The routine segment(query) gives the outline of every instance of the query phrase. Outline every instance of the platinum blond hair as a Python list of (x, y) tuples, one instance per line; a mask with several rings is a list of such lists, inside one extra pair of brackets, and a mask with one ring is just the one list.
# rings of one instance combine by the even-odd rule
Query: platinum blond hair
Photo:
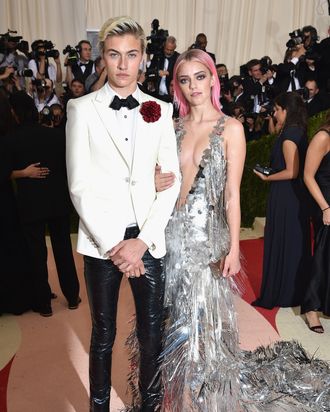
[(130, 17), (126, 16), (121, 16), (119, 17), (111, 18), (106, 21), (103, 25), (99, 33), (99, 49), (102, 54), (104, 50), (105, 41), (108, 37), (117, 36), (122, 36), (127, 34), (131, 34), (141, 41), (141, 50), (143, 54), (145, 47), (145, 34), (141, 26), (134, 20)]

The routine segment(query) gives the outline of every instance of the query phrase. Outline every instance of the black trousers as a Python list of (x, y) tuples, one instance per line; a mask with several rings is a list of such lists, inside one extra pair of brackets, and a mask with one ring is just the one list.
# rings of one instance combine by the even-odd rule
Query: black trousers
[(32, 279), (33, 289), (33, 306), (35, 309), (42, 308), (50, 304), (51, 300), (51, 290), (48, 281), (47, 254), (47, 248), (45, 236), (46, 232), (46, 225), (48, 225), (49, 232), (53, 251), (61, 289), (68, 302), (76, 301), (79, 294), (79, 284), (73, 256), (70, 234), (70, 215), (65, 216), (50, 218), (28, 223), (24, 221), (23, 226), (24, 233), (27, 241), (28, 249), (31, 259), (33, 275)]
[[(116, 320), (119, 289), (123, 274), (119, 270), (110, 260), (105, 260), (84, 256), (85, 276), (92, 320), (92, 331), (90, 351), (90, 412), (109, 412), (111, 381), (111, 366), (112, 350), (116, 332)], [(130, 278), (129, 280), (135, 302), (137, 336), (139, 343), (140, 355), (139, 385), (142, 402), (141, 411), (145, 412), (154, 411), (159, 399), (159, 384), (155, 378), (158, 368), (158, 359), (161, 349), (161, 332), (163, 316), (164, 283), (163, 260), (153, 258), (147, 250), (143, 257), (146, 274), (138, 278)], [(136, 238), (139, 232), (137, 227), (126, 229), (125, 239)]]

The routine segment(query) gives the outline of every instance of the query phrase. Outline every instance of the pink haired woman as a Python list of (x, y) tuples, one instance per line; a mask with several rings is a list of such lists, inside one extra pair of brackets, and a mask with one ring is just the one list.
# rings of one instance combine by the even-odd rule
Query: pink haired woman
[[(233, 290), (236, 286), (233, 275), (240, 272), (239, 246), (240, 212), (240, 185), (245, 155), (245, 140), (241, 122), (222, 114), (219, 104), (219, 83), (213, 61), (204, 51), (194, 49), (181, 54), (174, 69), (174, 81), (175, 101), (179, 104), (180, 117), (175, 123), (182, 180), (180, 193), (174, 213), (167, 229), (167, 254), (165, 260), (166, 285), (165, 292), (166, 321), (164, 331), (164, 343), (160, 365), (163, 393), (161, 412), (219, 412), (232, 411), (263, 412), (267, 410), (313, 411), (324, 412), (328, 408), (330, 397), (326, 384), (330, 371), (329, 364), (311, 360), (296, 342), (277, 342), (271, 347), (261, 347), (252, 352), (246, 352), (239, 349), (235, 309), (233, 303)], [(161, 173), (158, 169), (155, 180), (157, 191), (167, 190), (173, 180), (171, 173)], [(316, 383), (311, 391), (306, 389), (311, 381)]]
[[(231, 286), (235, 283), (231, 277), (240, 271), (239, 246), (240, 214), (240, 186), (245, 156), (245, 140), (242, 124), (238, 121), (222, 114), (219, 102), (220, 87), (214, 63), (208, 54), (198, 49), (194, 49), (181, 54), (174, 69), (174, 87), (175, 99), (179, 106), (180, 117), (175, 123), (182, 178), (181, 189), (174, 214), (167, 230), (166, 287), (165, 297), (168, 319), (165, 336), (161, 370), (164, 389), (163, 409), (175, 412), (202, 410), (212, 412), (220, 410), (220, 404), (226, 405), (228, 410), (236, 411), (238, 375), (235, 357), (237, 346), (237, 330), (232, 298)], [(158, 191), (166, 189), (171, 174), (166, 173), (157, 176), (156, 183)]]

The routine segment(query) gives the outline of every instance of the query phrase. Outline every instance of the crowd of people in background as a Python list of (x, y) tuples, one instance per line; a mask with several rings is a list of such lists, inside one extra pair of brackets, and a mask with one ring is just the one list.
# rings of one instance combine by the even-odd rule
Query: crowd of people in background
[[(20, 304), (15, 308), (8, 306), (0, 307), (0, 311), (7, 311), (19, 313), (32, 308), (44, 316), (52, 316), (51, 300), (53, 296), (48, 283), (45, 226), (49, 227), (62, 289), (71, 310), (77, 308), (80, 302), (79, 289), (69, 238), (70, 228), (69, 221), (70, 205), (66, 182), (64, 157), (65, 141), (66, 105), (68, 101), (100, 89), (108, 81), (102, 55), (92, 61), (92, 44), (87, 40), (81, 40), (75, 48), (66, 46), (63, 74), (60, 54), (49, 41), (37, 40), (32, 43), (30, 52), (26, 43), (8, 33), (0, 38), (0, 95), (3, 115), (1, 121), (1, 149), (3, 161), (1, 169), (1, 192), (6, 193), (8, 202), (13, 205), (13, 192), (8, 185), (11, 178), (17, 179), (18, 210), (11, 208), (11, 217), (15, 220), (13, 214), (22, 222), (22, 227), (17, 228), (16, 239), (21, 239), (23, 250), (30, 252), (24, 270), (36, 274), (34, 286), (31, 291), (32, 300), (27, 301), (28, 289), (17, 297)], [(225, 63), (216, 64), (217, 71), (221, 86), (220, 104), (224, 113), (237, 119), (243, 124), (247, 142), (258, 139), (267, 134), (281, 131), (278, 119), (278, 97), (285, 92), (296, 91), (309, 117), (330, 108), (330, 36), (319, 43), (316, 28), (306, 25), (303, 29), (291, 32), (283, 62), (275, 65), (269, 56), (251, 59), (240, 67), (240, 73), (230, 76)], [(173, 102), (173, 69), (178, 57), (176, 37), (168, 34), (162, 41), (149, 44), (146, 60), (139, 69), (138, 86), (145, 92), (167, 102)], [(216, 56), (207, 50), (207, 35), (199, 33), (190, 48), (205, 50), (216, 63)], [(15, 250), (7, 250), (6, 256), (10, 270), (22, 273), (21, 264), (12, 265)], [(3, 220), (8, 222), (8, 211), (3, 205), (2, 214)], [(33, 206), (32, 196), (39, 199), (40, 210)], [(7, 279), (5, 283), (6, 290), (17, 287)], [(276, 300), (265, 307), (281, 304), (281, 300)], [(41, 144), (41, 135), (48, 139), (46, 145)], [(10, 143), (3, 137), (9, 133), (12, 137)], [(292, 305), (298, 302), (289, 299), (285, 304)], [(65, 245), (65, 250), (58, 250), (58, 244)], [(174, 107), (174, 117), (178, 117), (178, 108)], [(31, 201), (29, 208), (19, 204), (20, 200), (25, 205)], [(299, 168), (302, 177), (303, 160)], [(58, 234), (59, 225), (64, 230)], [(56, 152), (58, 160), (52, 160)], [(26, 137), (26, 142), (22, 137), (22, 132)], [(5, 296), (0, 301), (6, 302)]]
[[(317, 30), (312, 26), (306, 26), (299, 30), (292, 31), (282, 63), (275, 64), (269, 56), (251, 59), (240, 67), (240, 73), (230, 76), (225, 63), (217, 63), (216, 67), (221, 85), (221, 105), (224, 113), (238, 119), (243, 124), (247, 141), (256, 140), (266, 134), (275, 132), (272, 117), (274, 110), (273, 98), (286, 91), (296, 91), (303, 97), (309, 117), (329, 108), (330, 104), (330, 37), (318, 41)], [(43, 40), (35, 40), (31, 45), (31, 53), (26, 46), (20, 48), (21, 42), (20, 37), (14, 37), (9, 33), (2, 37), (0, 44), (0, 86), (3, 93), (9, 95), (15, 91), (24, 89), (33, 99), (40, 114), (46, 106), (46, 114), (51, 106), (63, 108), (60, 116), (65, 117), (66, 105), (68, 100), (100, 89), (108, 81), (101, 55), (92, 61), (92, 46), (88, 40), (81, 40), (74, 49), (70, 45), (63, 49), (65, 73), (62, 72), (62, 65), (59, 51), (54, 49), (52, 42)], [(146, 92), (168, 102), (173, 102), (173, 69), (178, 56), (176, 38), (157, 27), (147, 48), (146, 60), (141, 67), (138, 81), (141, 88)], [(207, 36), (203, 33), (199, 33), (190, 47), (205, 50), (216, 64), (216, 56), (207, 50)]]

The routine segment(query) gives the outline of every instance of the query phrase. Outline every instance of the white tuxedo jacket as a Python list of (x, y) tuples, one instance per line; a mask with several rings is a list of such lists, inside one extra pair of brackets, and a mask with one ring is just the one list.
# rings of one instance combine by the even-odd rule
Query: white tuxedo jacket
[[(146, 101), (156, 101), (161, 107), (161, 116), (157, 122), (146, 123), (139, 111), (137, 116), (135, 142), (133, 154), (126, 152), (131, 149), (126, 145), (117, 123), (114, 111), (109, 108), (109, 95), (104, 87), (100, 90), (77, 99), (70, 100), (67, 107), (66, 145), (67, 167), (69, 188), (73, 204), (80, 218), (77, 251), (82, 254), (98, 258), (106, 258), (106, 252), (123, 239), (127, 222), (128, 209), (132, 201), (140, 233), (139, 237), (150, 245), (149, 252), (158, 259), (166, 254), (164, 231), (174, 206), (179, 190), (179, 170), (176, 141), (172, 120), (172, 105), (149, 96), (140, 91), (140, 104)], [(155, 164), (161, 165), (163, 171), (173, 171), (177, 177), (174, 185), (165, 191), (156, 194), (154, 180)]]

